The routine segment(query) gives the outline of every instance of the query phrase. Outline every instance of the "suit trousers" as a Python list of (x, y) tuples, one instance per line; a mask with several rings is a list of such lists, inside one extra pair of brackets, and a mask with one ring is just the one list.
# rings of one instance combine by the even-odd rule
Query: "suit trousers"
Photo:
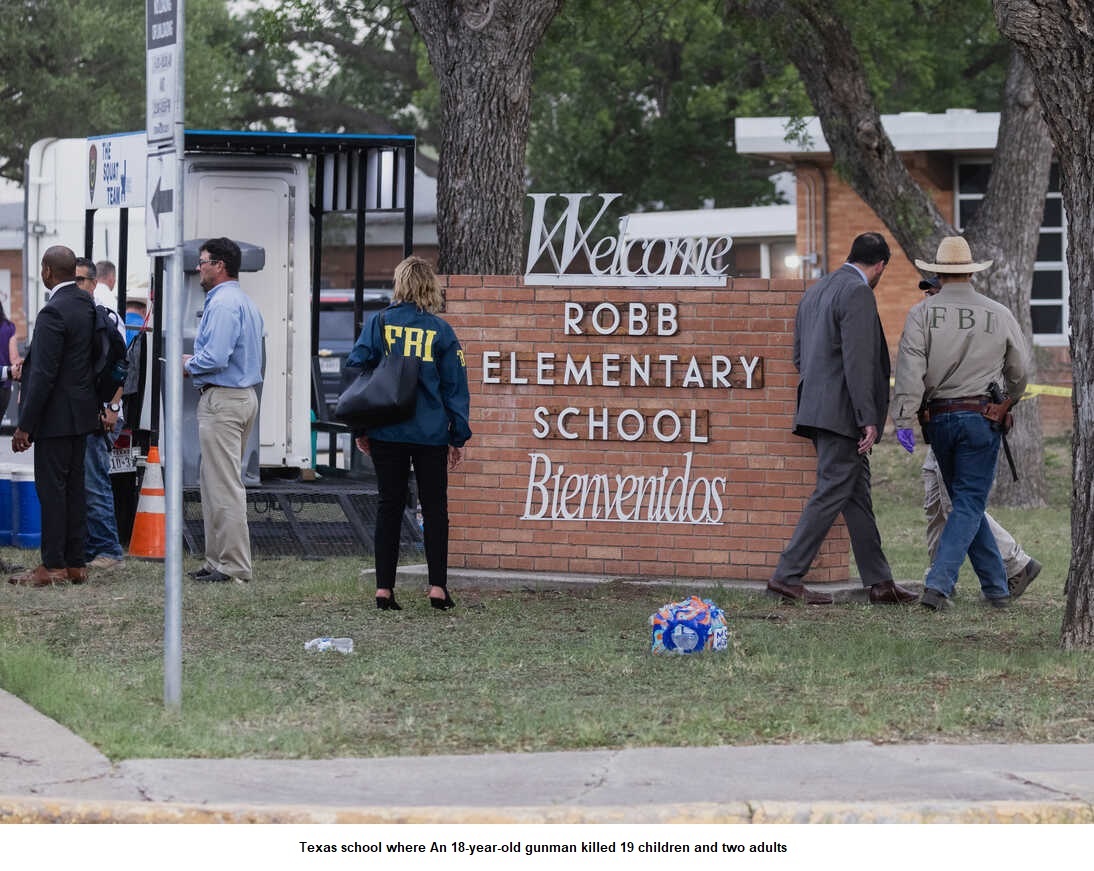
[(257, 417), (258, 409), (257, 395), (254, 388), (214, 387), (204, 390), (199, 399), (197, 409), (198, 432), (201, 456), (199, 477), (205, 542), (205, 567), (242, 580), (250, 580), (252, 575), (251, 547), (247, 517), (246, 491), (242, 481), (242, 459), (249, 435)]
[(34, 442), (34, 469), (36, 490), (41, 507), (42, 532), (41, 539), (42, 564), (49, 569), (61, 569), (85, 566), (85, 544), (87, 533), (87, 513), (85, 483), (85, 465), (86, 435), (40, 438)]
[(856, 563), (864, 588), (892, 579), (892, 571), (883, 552), (872, 504), (869, 455), (858, 453), (857, 440), (825, 430), (817, 430), (813, 440), (817, 456), (816, 486), (803, 510), (791, 539), (781, 555), (774, 573), (775, 578), (787, 584), (797, 585), (801, 584), (837, 517), (842, 514), (847, 526)]

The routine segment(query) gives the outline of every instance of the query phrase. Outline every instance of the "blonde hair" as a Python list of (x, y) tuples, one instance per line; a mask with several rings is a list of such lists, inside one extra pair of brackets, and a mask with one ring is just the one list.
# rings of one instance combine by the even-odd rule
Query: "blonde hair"
[(412, 256), (405, 259), (396, 266), (394, 272), (395, 284), (393, 302), (412, 302), (420, 311), (439, 312), (444, 306), (444, 297), (431, 264), (421, 257)]

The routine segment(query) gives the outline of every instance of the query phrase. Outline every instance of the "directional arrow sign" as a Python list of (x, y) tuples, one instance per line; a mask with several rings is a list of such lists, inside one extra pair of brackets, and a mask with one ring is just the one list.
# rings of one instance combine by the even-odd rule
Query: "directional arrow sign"
[(145, 213), (146, 247), (149, 254), (173, 254), (177, 241), (177, 236), (175, 216), (176, 156), (175, 151), (152, 154), (148, 156), (146, 189), (153, 192), (148, 198)]
[(153, 215), (157, 228), (161, 223), (158, 217), (162, 214), (166, 214), (170, 215), (173, 211), (173, 190), (169, 189), (164, 190), (162, 187), (162, 178), (157, 179), (157, 187), (151, 198), (149, 205)]

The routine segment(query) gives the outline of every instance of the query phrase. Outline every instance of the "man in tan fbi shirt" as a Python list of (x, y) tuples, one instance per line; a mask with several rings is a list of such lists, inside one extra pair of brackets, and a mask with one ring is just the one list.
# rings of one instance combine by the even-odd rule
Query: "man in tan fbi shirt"
[(932, 610), (942, 610), (952, 597), (961, 565), (967, 554), (979, 579), (986, 601), (997, 608), (1009, 606), (1010, 596), (1003, 560), (984, 514), (994, 477), (1001, 438), (1001, 429), (983, 414), (993, 402), (993, 387), (1017, 401), (1025, 390), (1028, 366), (1025, 340), (1012, 313), (1003, 305), (973, 290), (970, 281), (972, 274), (988, 268), (992, 261), (974, 262), (964, 237), (945, 237), (939, 246), (935, 264), (916, 260), (919, 269), (939, 274), (943, 288), (914, 306), (908, 314), (899, 347), (892, 414), (900, 443), (911, 453), (915, 441), (912, 427), (921, 406), (927, 411), (924, 432), (934, 452), (954, 507), (942, 532), (934, 562), (927, 573), (921, 605)]

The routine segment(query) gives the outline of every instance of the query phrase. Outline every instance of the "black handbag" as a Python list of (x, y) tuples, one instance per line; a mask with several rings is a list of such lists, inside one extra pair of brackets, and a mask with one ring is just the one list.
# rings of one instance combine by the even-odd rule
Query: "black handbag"
[(384, 343), (384, 356), (373, 369), (361, 372), (340, 395), (334, 410), (334, 418), (356, 429), (370, 429), (405, 421), (413, 417), (416, 407), (419, 361), (417, 357), (391, 354), (386, 343), (384, 317), (378, 313), (381, 339)]

